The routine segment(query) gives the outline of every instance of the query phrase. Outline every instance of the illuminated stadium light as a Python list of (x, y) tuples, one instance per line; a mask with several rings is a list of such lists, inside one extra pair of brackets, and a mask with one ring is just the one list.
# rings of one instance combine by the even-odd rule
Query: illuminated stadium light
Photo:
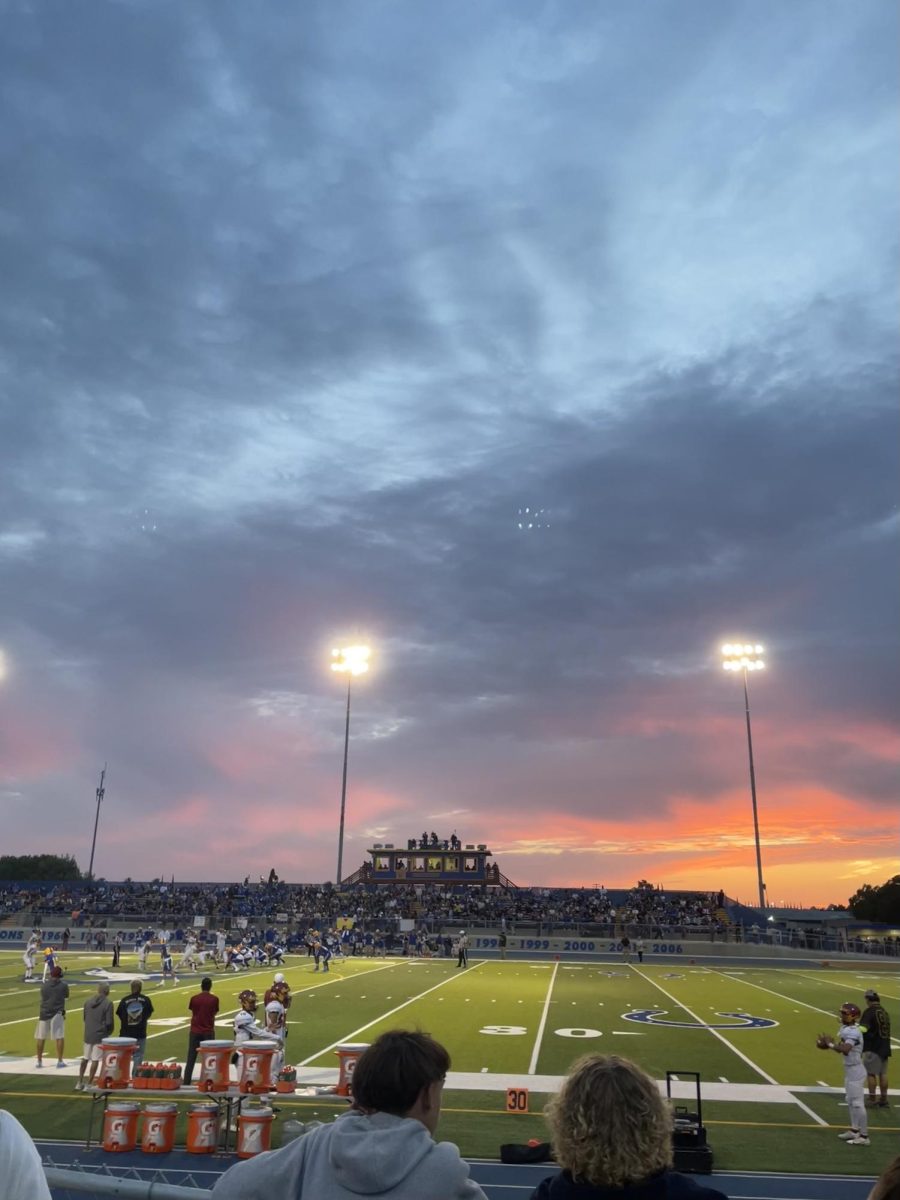
[(353, 645), (345, 647), (332, 649), (330, 666), (332, 671), (347, 674), (347, 696), (340, 814), (337, 866), (335, 883), (337, 887), (341, 884), (346, 802), (352, 679), (369, 671), (370, 648), (366, 645)]
[(332, 654), (331, 670), (338, 672), (348, 672), (354, 676), (365, 673), (369, 670), (369, 659), (371, 654), (370, 647), (363, 645), (354, 645), (348, 647), (332, 649)]
[(762, 872), (756, 786), (753, 752), (748, 683), (748, 673), (764, 670), (766, 665), (763, 658), (764, 648), (761, 644), (745, 642), (730, 642), (721, 645), (722, 664), (725, 671), (741, 673), (744, 692), (752, 807), (760, 910), (764, 914), (766, 905), (765, 888)]
[(757, 671), (765, 669), (765, 660), (761, 657), (765, 648), (760, 644), (726, 643), (721, 648), (724, 669), (730, 671)]

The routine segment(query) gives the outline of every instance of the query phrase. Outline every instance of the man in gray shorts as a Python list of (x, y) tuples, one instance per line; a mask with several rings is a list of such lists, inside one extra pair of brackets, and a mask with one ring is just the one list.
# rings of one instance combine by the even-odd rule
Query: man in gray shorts
[(41, 985), (39, 1017), (35, 1031), (37, 1068), (43, 1068), (43, 1053), (45, 1041), (49, 1037), (55, 1039), (58, 1055), (57, 1067), (62, 1068), (67, 1065), (63, 1059), (64, 1047), (64, 1032), (65, 1002), (69, 995), (69, 988), (62, 978), (63, 972), (61, 967), (55, 966), (50, 972), (50, 977)]
[(90, 1067), (87, 1086), (93, 1086), (102, 1055), (101, 1046), (102, 1041), (111, 1034), (114, 1027), (114, 1018), (112, 1002), (109, 997), (110, 985), (106, 981), (98, 984), (96, 994), (88, 999), (83, 1006), (84, 1026), (84, 1038), (82, 1058), (75, 1090), (85, 1090), (85, 1072)]
[[(889, 1107), (888, 1096), (888, 1060), (891, 1055), (891, 1024), (889, 1014), (881, 1004), (879, 995), (873, 988), (865, 991), (866, 1008), (859, 1022), (863, 1032), (863, 1046), (862, 1061), (867, 1072), (868, 1104), (884, 1108)], [(876, 1100), (876, 1085), (880, 1086), (880, 1098)]]

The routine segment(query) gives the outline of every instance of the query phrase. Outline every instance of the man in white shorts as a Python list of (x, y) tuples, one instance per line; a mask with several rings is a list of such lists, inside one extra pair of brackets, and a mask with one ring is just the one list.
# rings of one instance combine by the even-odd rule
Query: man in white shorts
[(67, 1065), (63, 1058), (64, 1048), (64, 1033), (65, 1003), (69, 995), (69, 988), (62, 978), (63, 972), (61, 967), (53, 967), (48, 980), (41, 985), (39, 1017), (35, 1032), (37, 1068), (43, 1068), (43, 1054), (45, 1042), (48, 1037), (55, 1039), (58, 1056), (57, 1067), (62, 1068)]
[(106, 982), (100, 982), (97, 988), (97, 993), (86, 1001), (83, 1007), (84, 1025), (84, 1037), (82, 1058), (75, 1090), (85, 1090), (85, 1073), (90, 1063), (90, 1068), (87, 1087), (93, 1085), (102, 1055), (100, 1042), (111, 1034), (114, 1027), (114, 1018), (112, 1002), (109, 997), (110, 985)]

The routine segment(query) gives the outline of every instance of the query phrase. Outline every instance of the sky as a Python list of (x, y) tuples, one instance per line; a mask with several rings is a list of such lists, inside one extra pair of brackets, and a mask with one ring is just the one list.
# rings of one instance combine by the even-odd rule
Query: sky
[(199, 0), (6, 0), (0, 55), (0, 853), (70, 853), (87, 870), (100, 769), (108, 763), (94, 872), (109, 879), (231, 880), (275, 871), (292, 883), (334, 879), (347, 690), (329, 667), (331, 647), (367, 641), (373, 669), (352, 684), (344, 873), (357, 869), (374, 841), (400, 844), (426, 830), (490, 845), (502, 872), (518, 884), (630, 886), (637, 882), (757, 895), (742, 680), (721, 670), (720, 644), (744, 638), (765, 645), (767, 669), (749, 677), (764, 879), (770, 902), (827, 905), (900, 872), (898, 269), (898, 8), (881, 0), (617, 0), (361, 1)]

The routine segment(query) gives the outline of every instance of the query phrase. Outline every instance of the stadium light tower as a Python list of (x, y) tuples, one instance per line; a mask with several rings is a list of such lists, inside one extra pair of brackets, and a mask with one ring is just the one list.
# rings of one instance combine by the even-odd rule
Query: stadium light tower
[(766, 906), (765, 886), (762, 873), (756, 787), (753, 753), (747, 672), (763, 670), (766, 664), (762, 657), (764, 649), (760, 644), (738, 643), (727, 643), (722, 646), (723, 667), (726, 671), (741, 672), (744, 692), (753, 820), (760, 910), (764, 915)]
[(100, 807), (105, 795), (105, 777), (107, 765), (105, 763), (100, 776), (99, 785), (96, 790), (95, 794), (96, 798), (96, 807), (95, 820), (88, 876), (90, 883), (93, 884), (94, 879), (93, 872), (93, 868), (100, 812)]
[(346, 798), (348, 761), (351, 699), (351, 686), (353, 677), (366, 673), (369, 669), (370, 647), (363, 645), (355, 645), (347, 647), (332, 649), (331, 671), (347, 673), (347, 697), (340, 816), (337, 867), (335, 885), (340, 886), (342, 874), (342, 867)]

